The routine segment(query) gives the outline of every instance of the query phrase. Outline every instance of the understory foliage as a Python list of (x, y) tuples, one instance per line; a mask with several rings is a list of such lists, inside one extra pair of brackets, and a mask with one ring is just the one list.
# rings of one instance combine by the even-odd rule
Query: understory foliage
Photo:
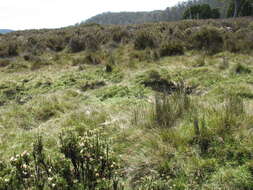
[(198, 49), (206, 51), (209, 54), (213, 54), (221, 51), (223, 47), (223, 38), (221, 33), (218, 28), (207, 26), (208, 27), (203, 27), (198, 31), (192, 36), (193, 43), (193, 47)]
[(1, 171), (0, 172), (0, 189), (4, 190), (27, 189), (74, 189), (118, 189), (118, 181), (115, 174), (116, 170), (119, 168), (117, 160), (114, 156), (109, 144), (109, 143), (98, 134), (90, 130), (81, 136), (71, 131), (67, 131), (60, 134), (59, 151), (53, 155), (49, 155), (45, 150), (43, 140), (41, 136), (38, 136), (33, 144), (33, 150), (30, 152), (26, 151), (20, 154), (15, 155), (11, 158), (9, 163), (1, 161), (0, 164)]
[(148, 31), (140, 31), (140, 32), (136, 34), (136, 37), (134, 43), (134, 47), (139, 50), (145, 49), (148, 48), (152, 48), (156, 47), (156, 38), (154, 34), (152, 32)]
[(65, 52), (76, 53), (86, 51), (95, 52), (105, 48), (109, 52), (121, 45), (132, 45), (136, 50), (141, 51), (147, 49), (151, 49), (155, 52), (159, 52), (163, 56), (171, 56), (181, 54), (186, 50), (202, 50), (210, 54), (214, 54), (226, 50), (233, 52), (247, 52), (252, 50), (252, 18), (239, 18), (234, 22), (228, 19), (221, 22), (217, 20), (186, 20), (176, 23), (170, 22), (148, 24), (123, 26), (101, 26), (97, 24), (85, 24), (78, 26), (68, 28), (58, 29), (55, 31), (46, 30), (30, 31), (18, 31), (3, 35), (0, 47), (0, 58), (7, 58), (16, 57), (19, 55), (42, 55), (43, 53), (58, 52)]

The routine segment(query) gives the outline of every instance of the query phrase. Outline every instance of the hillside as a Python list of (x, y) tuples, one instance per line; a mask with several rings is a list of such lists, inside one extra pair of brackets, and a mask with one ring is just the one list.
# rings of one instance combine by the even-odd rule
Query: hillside
[(168, 22), (122, 26), (89, 24), (50, 30), (37, 30), (17, 31), (1, 36), (0, 53), (0, 190), (28, 190), (33, 189), (66, 190), (70, 189), (77, 190), (170, 190), (211, 190), (215, 189), (228, 190), (253, 190), (253, 76), (253, 17), (246, 18), (213, 20), (185, 20), (177, 22)]
[(118, 25), (123, 24), (125, 25), (130, 24), (139, 24), (151, 22), (171, 21), (175, 21), (180, 20), (183, 18), (183, 14), (186, 9), (191, 6), (197, 4), (208, 4), (213, 8), (219, 8), (221, 15), (223, 19), (226, 15), (227, 5), (218, 0), (190, 0), (192, 1), (187, 1), (180, 3), (175, 6), (166, 8), (165, 10), (161, 10), (148, 12), (121, 12), (117, 13), (109, 12), (100, 14), (90, 18), (83, 22), (84, 23), (110, 24), (114, 24)]
[(13, 31), (14, 30), (4, 29), (0, 29), (0, 34), (5, 34)]

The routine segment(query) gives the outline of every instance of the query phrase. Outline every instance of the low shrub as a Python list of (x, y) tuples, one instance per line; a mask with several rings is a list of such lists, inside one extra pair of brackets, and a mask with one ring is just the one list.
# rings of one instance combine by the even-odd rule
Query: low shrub
[(234, 33), (232, 33), (230, 32), (225, 34), (224, 41), (224, 49), (231, 52), (235, 53), (239, 52), (243, 53), (247, 53), (251, 51), (253, 47), (252, 38), (253, 40), (253, 34), (251, 30), (245, 29), (244, 30), (240, 30)]
[(85, 50), (85, 43), (84, 39), (79, 36), (75, 35), (77, 36), (74, 36), (71, 38), (69, 43), (68, 46), (71, 53), (75, 53)]
[(166, 42), (161, 45), (160, 50), (160, 55), (163, 56), (167, 56), (180, 55), (184, 54), (184, 48), (182, 44), (183, 43), (181, 43), (177, 41), (168, 41), (170, 42)]
[(3, 43), (2, 41), (0, 48), (0, 57), (5, 58), (7, 57), (18, 56), (18, 44), (14, 42), (7, 42)]
[(45, 40), (46, 46), (51, 50), (57, 52), (62, 51), (66, 46), (66, 42), (65, 38), (61, 35), (52, 35), (52, 34), (46, 39)]
[(127, 30), (120, 27), (116, 27), (118, 28), (114, 28), (112, 31), (112, 40), (117, 43), (125, 42), (129, 40), (128, 39), (130, 38), (130, 35), (128, 31)]
[(134, 45), (135, 49), (140, 50), (146, 49), (147, 48), (155, 48), (157, 45), (156, 39), (154, 34), (152, 32), (148, 31), (139, 31), (136, 35), (134, 42)]
[(71, 38), (68, 47), (69, 45), (69, 48), (70, 52), (75, 53), (85, 50), (95, 51), (99, 49), (100, 46), (100, 42), (97, 40), (95, 35), (91, 34), (87, 33), (89, 34), (83, 35), (77, 34)]
[(100, 135), (92, 131), (86, 132), (82, 137), (71, 131), (65, 131), (60, 136), (60, 142), (59, 151), (51, 158), (47, 153), (41, 136), (38, 136), (33, 144), (33, 148), (32, 152), (25, 151), (12, 157), (9, 163), (0, 162), (0, 189), (10, 190), (23, 189), (50, 189), (55, 190), (60, 189), (64, 190), (71, 189), (85, 189), (89, 190), (98, 189), (118, 189), (118, 183), (116, 171), (119, 168), (117, 160), (112, 152), (108, 142)]
[(101, 42), (102, 44), (103, 40), (102, 39), (100, 43), (100, 41), (99, 42), (95, 35), (89, 34), (88, 34), (84, 36), (85, 47), (87, 50), (96, 51), (99, 49), (100, 45)]
[(214, 54), (219, 52), (223, 50), (223, 37), (221, 33), (218, 28), (209, 26), (208, 27), (204, 27), (200, 28), (200, 30), (195, 33), (193, 33), (192, 38), (192, 43), (193, 47), (197, 49), (206, 51), (209, 54)]

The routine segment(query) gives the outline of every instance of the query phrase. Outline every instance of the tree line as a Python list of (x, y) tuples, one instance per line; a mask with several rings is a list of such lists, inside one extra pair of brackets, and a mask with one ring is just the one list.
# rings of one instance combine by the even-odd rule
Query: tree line
[(165, 10), (160, 10), (148, 12), (120, 12), (116, 13), (108, 12), (97, 15), (81, 23), (113, 24), (119, 25), (134, 24), (138, 24), (150, 22), (176, 21), (183, 19), (197, 19), (218, 18), (222, 18), (242, 16), (253, 16), (253, 0), (191, 0), (179, 3), (175, 6), (166, 8)]

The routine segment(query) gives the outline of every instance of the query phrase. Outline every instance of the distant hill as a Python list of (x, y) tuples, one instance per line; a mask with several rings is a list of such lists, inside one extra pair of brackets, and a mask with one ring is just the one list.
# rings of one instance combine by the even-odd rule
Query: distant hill
[(11, 32), (13, 32), (13, 30), (7, 29), (0, 29), (0, 34), (5, 34)]
[(123, 25), (132, 24), (139, 24), (147, 22), (153, 22), (165, 20), (166, 16), (164, 11), (153, 11), (151, 12), (120, 12), (116, 13), (110, 12), (100, 14), (93, 17), (84, 22), (87, 23), (107, 24), (125, 24)]
[(173, 7), (169, 7), (164, 10), (160, 10), (148, 12), (120, 12), (116, 13), (110, 12), (103, 13), (90, 18), (83, 22), (84, 23), (110, 24), (117, 24), (115, 25), (124, 24), (122, 25), (129, 24), (140, 24), (150, 22), (170, 21), (174, 21), (181, 20), (183, 16), (184, 11), (190, 6), (196, 4), (204, 4), (202, 3), (208, 4), (213, 8), (219, 8), (221, 13), (222, 18), (223, 17), (225, 16), (226, 8), (225, 4), (218, 0), (190, 0), (192, 1), (187, 1), (180, 3)]

